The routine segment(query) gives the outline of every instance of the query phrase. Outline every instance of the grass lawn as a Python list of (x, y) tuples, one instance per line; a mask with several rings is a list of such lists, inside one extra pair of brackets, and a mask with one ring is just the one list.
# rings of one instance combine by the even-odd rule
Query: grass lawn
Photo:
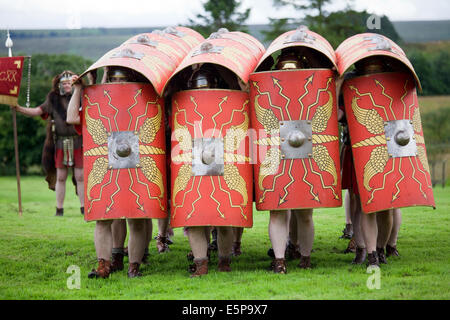
[[(254, 228), (245, 230), (242, 241), (242, 256), (233, 259), (231, 273), (217, 273), (217, 254), (213, 253), (208, 276), (191, 280), (187, 271), (189, 244), (181, 229), (175, 229), (174, 243), (169, 253), (159, 255), (152, 239), (150, 251), (150, 264), (142, 266), (143, 278), (128, 279), (125, 271), (111, 275), (110, 279), (89, 280), (86, 275), (97, 264), (93, 240), (95, 222), (86, 223), (79, 211), (79, 204), (71, 184), (67, 189), (64, 217), (55, 217), (54, 193), (48, 189), (43, 177), (22, 177), (23, 217), (18, 216), (15, 177), (0, 177), (0, 299), (184, 299), (188, 300), (205, 299), (235, 300), (246, 299), (450, 299), (450, 188), (436, 187), (434, 191), (437, 209), (418, 207), (403, 209), (403, 223), (400, 233), (398, 247), (401, 257), (389, 259), (389, 264), (381, 266), (381, 289), (369, 290), (366, 284), (371, 274), (366, 273), (365, 267), (350, 265), (353, 255), (343, 253), (348, 241), (338, 240), (345, 223), (343, 208), (316, 210), (314, 214), (315, 228), (314, 251), (312, 255), (313, 269), (304, 271), (296, 267), (297, 261), (288, 261), (288, 275), (279, 275), (266, 271), (271, 261), (266, 252), (270, 245), (267, 229), (268, 213), (254, 211)], [(81, 271), (80, 289), (68, 289), (67, 281), (71, 274), (66, 273), (68, 266), (77, 265)], [(157, 224), (155, 220), (153, 234), (157, 232)]]

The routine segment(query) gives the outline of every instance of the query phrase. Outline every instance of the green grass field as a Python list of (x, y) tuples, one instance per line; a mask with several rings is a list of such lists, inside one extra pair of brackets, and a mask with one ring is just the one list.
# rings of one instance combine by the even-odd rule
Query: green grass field
[[(208, 276), (191, 280), (187, 271), (189, 244), (181, 229), (175, 229), (174, 243), (169, 253), (159, 255), (152, 239), (150, 253), (150, 264), (142, 267), (143, 278), (128, 279), (125, 271), (113, 274), (110, 279), (88, 279), (87, 274), (97, 264), (93, 240), (94, 222), (86, 223), (79, 212), (79, 205), (72, 186), (67, 189), (64, 217), (55, 217), (54, 193), (48, 189), (43, 177), (22, 177), (23, 217), (18, 216), (15, 177), (0, 177), (0, 299), (151, 299), (164, 300), (185, 299), (189, 300), (204, 299), (236, 300), (247, 299), (450, 299), (450, 188), (437, 187), (434, 191), (437, 209), (418, 207), (404, 209), (398, 247), (401, 257), (389, 259), (389, 264), (381, 266), (381, 289), (370, 290), (366, 284), (371, 274), (366, 273), (365, 267), (351, 265), (352, 255), (343, 253), (348, 241), (338, 240), (345, 222), (343, 208), (316, 210), (314, 214), (315, 228), (314, 250), (312, 254), (313, 269), (304, 271), (296, 267), (297, 261), (288, 261), (288, 275), (279, 275), (266, 271), (271, 259), (265, 254), (270, 245), (267, 231), (268, 213), (254, 211), (254, 228), (244, 231), (242, 247), (243, 254), (233, 260), (231, 273), (217, 273), (217, 255), (213, 253)], [(81, 269), (80, 289), (69, 289), (66, 284), (71, 274), (65, 272), (73, 264)]]

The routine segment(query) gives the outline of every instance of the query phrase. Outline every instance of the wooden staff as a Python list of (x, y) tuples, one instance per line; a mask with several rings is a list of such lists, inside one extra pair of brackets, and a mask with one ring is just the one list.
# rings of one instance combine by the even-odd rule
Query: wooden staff
[[(18, 146), (17, 127), (16, 114), (16, 110), (13, 106), (11, 108), (13, 123), (14, 142), (15, 152), (16, 175), (18, 195), (18, 202), (19, 216), (22, 216), (22, 206), (21, 197), (20, 174), (19, 157)], [(10, 37), (10, 34), (8, 29), (7, 34), (7, 39), (5, 45), (8, 49), (8, 56), (12, 58), (12, 49), (13, 43)]]

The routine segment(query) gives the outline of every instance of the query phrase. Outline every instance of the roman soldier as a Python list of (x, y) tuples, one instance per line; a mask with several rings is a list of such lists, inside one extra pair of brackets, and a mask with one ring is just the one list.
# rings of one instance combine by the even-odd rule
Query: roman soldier
[(48, 119), (47, 126), (47, 132), (42, 155), (42, 162), (49, 188), (55, 191), (56, 195), (56, 216), (63, 216), (64, 210), (63, 206), (64, 202), (66, 186), (66, 181), (69, 169), (73, 167), (73, 173), (72, 180), (76, 188), (76, 192), (80, 200), (80, 207), (81, 214), (84, 214), (84, 196), (83, 173), (82, 148), (82, 140), (75, 130), (74, 126), (66, 123), (66, 116), (68, 105), (72, 95), (72, 78), (76, 77), (75, 73), (67, 70), (54, 77), (52, 83), (52, 89), (48, 94), (44, 103), (37, 107), (33, 108), (25, 108), (19, 105), (15, 106), (16, 110), (21, 113), (30, 116), (40, 116), (44, 119)]
[(218, 256), (218, 270), (222, 272), (231, 272), (231, 259), (233, 240), (233, 227), (252, 227), (252, 171), (250, 161), (248, 132), (249, 122), (249, 111), (247, 86), (248, 78), (264, 50), (257, 40), (240, 32), (219, 31), (191, 50), (172, 77), (168, 85), (172, 93), (172, 153), (171, 218), (170, 223), (172, 227), (188, 227), (187, 232), (194, 258), (194, 264), (191, 268), (191, 278), (208, 274), (208, 259), (209, 227), (214, 226), (217, 230)]
[[(345, 110), (345, 116), (348, 127), (353, 164), (352, 183), (353, 192), (358, 194), (361, 207), (361, 229), (368, 255), (369, 265), (379, 266), (379, 263), (386, 263), (385, 248), (391, 234), (392, 224), (392, 213), (396, 208), (419, 205), (435, 207), (417, 97), (416, 88), (420, 88), (420, 83), (412, 65), (401, 48), (391, 40), (379, 34), (364, 33), (348, 38), (337, 48), (338, 70), (344, 79), (341, 89)], [(346, 73), (353, 64), (354, 71)]]
[(335, 57), (333, 48), (324, 38), (301, 25), (298, 29), (286, 32), (275, 39), (259, 62), (255, 71), (250, 77), (251, 124), (257, 135), (256, 142), (257, 161), (254, 167), (256, 204), (257, 210), (270, 210), (269, 234), (272, 245), (274, 257), (270, 268), (276, 273), (286, 273), (285, 253), (289, 231), (289, 211), (294, 220), (292, 225), (297, 227), (295, 248), (300, 250), (299, 268), (311, 268), (310, 256), (314, 239), (313, 208), (337, 207), (342, 205), (338, 156), (339, 150), (335, 78)]

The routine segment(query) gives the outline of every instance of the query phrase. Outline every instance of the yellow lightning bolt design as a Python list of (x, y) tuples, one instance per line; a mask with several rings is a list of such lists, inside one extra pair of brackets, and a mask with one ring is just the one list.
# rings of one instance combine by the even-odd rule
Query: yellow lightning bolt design
[(129, 178), (130, 176), (130, 182), (131, 182), (129, 187), (129, 191), (135, 195), (136, 197), (136, 204), (138, 205), (138, 209), (144, 212), (144, 210), (143, 205), (139, 203), (140, 195), (135, 192), (134, 191), (132, 188), (134, 184), (134, 182), (131, 173), (131, 171), (128, 167)]
[(192, 208), (191, 212), (187, 215), (186, 220), (190, 219), (195, 210), (194, 206), (196, 202), (197, 202), (201, 199), (201, 195), (199, 189), (200, 186), (202, 181), (203, 176), (200, 176), (200, 178), (197, 186), (197, 190), (198, 198), (191, 203), (191, 208)]
[(216, 120), (215, 122), (215, 117), (223, 112), (222, 104), (228, 101), (228, 96), (226, 96), (222, 98), (221, 101), (218, 106), (219, 106), (219, 111), (215, 114), (212, 116), (212, 120), (214, 124), (214, 128), (213, 130), (212, 137), (214, 137), (215, 132), (217, 125)]
[(313, 197), (313, 200), (320, 202), (320, 200), (318, 196), (318, 194), (314, 194), (313, 190), (314, 188), (314, 186), (306, 180), (306, 176), (308, 171), (307, 171), (304, 159), (301, 159), (302, 165), (304, 169), (304, 174), (303, 178), (302, 178), (305, 183), (310, 186), (310, 193)]
[(428, 187), (431, 188), (432, 188), (432, 183), (430, 179), (430, 182), (428, 178), (429, 176), (425, 171), (421, 170), (418, 163), (418, 159), (417, 158), (419, 157), (414, 157), (417, 167), (417, 168), (425, 177), (426, 182)]
[(314, 76), (314, 74), (312, 74), (307, 80), (307, 81), (304, 86), (304, 90), (305, 90), (304, 94), (298, 99), (298, 103), (299, 102), (301, 106), (301, 110), (299, 118), (299, 120), (301, 120), (303, 115), (304, 107), (302, 100), (309, 92), (309, 89), (307, 88), (308, 84), (312, 83)]
[(425, 193), (422, 188), (422, 184), (415, 176), (416, 172), (415, 167), (412, 162), (411, 157), (408, 157), (409, 160), (411, 164), (413, 171), (412, 177), (414, 181), (415, 180), (419, 185), (419, 188), (421, 192), (425, 199), (427, 199), (427, 195)]
[(87, 95), (85, 95), (85, 97), (88, 101), (88, 103), (92, 106), (96, 106), (100, 117), (107, 120), (110, 130), (111, 130), (111, 126), (110, 119), (107, 117), (103, 116), (100, 110), (99, 103), (95, 103), (93, 104), (90, 100), (89, 96)]
[(395, 187), (397, 190), (397, 192), (393, 195), (392, 202), (398, 199), (398, 196), (400, 192), (400, 189), (398, 185), (399, 185), (402, 180), (404, 180), (405, 177), (401, 169), (402, 163), (402, 158), (400, 158), (399, 169), (399, 171), (402, 177), (396, 182)]
[[(140, 90), (137, 90), (136, 94), (133, 99), (134, 99), (134, 103), (127, 109), (127, 111), (130, 117), (130, 119), (127, 131), (131, 130), (130, 129), (133, 118), (130, 112), (130, 110), (136, 106), (138, 102), (137, 101), (137, 96), (141, 94), (142, 93), (142, 89), (138, 89)], [(146, 115), (147, 109), (147, 105), (146, 108), (145, 113)], [(137, 127), (137, 123), (136, 121), (136, 125)], [(139, 119), (138, 117), (137, 120)]]
[(316, 172), (313, 168), (312, 160), (308, 158), (311, 169), (311, 172), (319, 176), (322, 186), (323, 189), (331, 189), (335, 199), (338, 200), (339, 200), (339, 196), (336, 194), (335, 190), (332, 186), (326, 185), (325, 184), (323, 180), (323, 176), (320, 172)]
[(227, 194), (229, 199), (230, 206), (233, 208), (239, 208), (242, 216), (243, 216), (245, 220), (247, 220), (247, 216), (243, 213), (243, 210), (241, 206), (239, 205), (233, 205), (230, 192), (225, 189), (222, 188), (220, 180), (221, 180), (219, 176), (218, 180), (219, 184), (219, 189)]
[(120, 173), (120, 169), (118, 169), (116, 174), (116, 178), (115, 183), (117, 187), (116, 191), (110, 196), (110, 204), (111, 205), (107, 206), (106, 210), (107, 214), (111, 209), (111, 208), (114, 204), (115, 203), (113, 198), (121, 189), (119, 184), (118, 183), (118, 178)]
[(144, 183), (145, 182), (140, 181), (138, 173), (138, 169), (136, 167), (135, 170), (135, 175), (138, 183), (145, 186), (147, 190), (148, 198), (152, 200), (157, 200), (159, 203), (160, 207), (164, 212), (165, 210), (161, 203), (159, 198), (151, 196), (148, 184)]
[(383, 190), (385, 187), (385, 181), (387, 176), (394, 171), (395, 165), (395, 159), (397, 158), (393, 158), (393, 162), (392, 169), (388, 172), (383, 175), (383, 182), (381, 187), (380, 188), (376, 188), (372, 190), (370, 199), (368, 200), (367, 204), (370, 204), (372, 202), (374, 195), (375, 192), (379, 190)]
[[(393, 98), (389, 96), (389, 95), (385, 93), (385, 88), (381, 83), (380, 81), (376, 80), (375, 79), (375, 83), (383, 88), (381, 94), (386, 97), (390, 100), (389, 108), (391, 112), (394, 119), (395, 120), (397, 120), (394, 112), (392, 108), (393, 100)], [(388, 117), (387, 119), (389, 119)]]
[(219, 210), (220, 206), (220, 202), (216, 199), (215, 199), (213, 195), (215, 192), (216, 191), (213, 179), (213, 176), (210, 176), (211, 184), (213, 188), (213, 190), (210, 195), (211, 199), (216, 203), (217, 203), (217, 205), (216, 209), (219, 214), (221, 218), (225, 218), (224, 214)]
[(288, 194), (287, 188), (292, 184), (294, 183), (294, 178), (291, 173), (293, 162), (294, 164), (294, 160), (292, 159), (291, 158), (290, 165), (288, 170), (288, 174), (291, 180), (290, 181), (283, 189), (284, 189), (284, 193), (283, 197), (279, 200), (279, 205), (284, 204), (282, 203), (286, 202), (286, 198)]
[(278, 94), (283, 97), (286, 101), (286, 103), (284, 107), (284, 109), (286, 112), (288, 116), (289, 120), (292, 120), (290, 115), (288, 107), (290, 103), (291, 100), (286, 95), (282, 93), (283, 87), (279, 84), (280, 80), (273, 78), (273, 82), (279, 89), (279, 90)]
[[(184, 193), (183, 198), (181, 205), (175, 205), (173, 212), (173, 214), (172, 218), (175, 218), (176, 213), (176, 209), (184, 206), (185, 199), (187, 194), (191, 192), (192, 192), (193, 189), (195, 184), (195, 180), (196, 176), (194, 176), (192, 180), (191, 189)], [(176, 196), (175, 194), (173, 199), (174, 205), (175, 203), (175, 196)]]
[(88, 211), (90, 213), (93, 203), (98, 201), (101, 200), (102, 196), (103, 188), (107, 186), (111, 183), (112, 179), (113, 172), (114, 171), (110, 170), (110, 177), (108, 183), (102, 185), (100, 190), (99, 197), (91, 201), (90, 200), (90, 205)]
[(329, 86), (332, 81), (332, 77), (328, 78), (326, 88), (319, 89), (317, 92), (316, 101), (308, 107), (306, 118), (308, 121), (309, 117), (309, 114), (312, 107), (318, 104), (320, 95), (323, 91), (324, 92), (328, 91)]
[(233, 109), (230, 119), (228, 122), (223, 123), (220, 129), (220, 132), (223, 132), (223, 128), (227, 125), (228, 125), (233, 121), (234, 117), (234, 113), (237, 112), (244, 112), (245, 108), (249, 101), (247, 100), (246, 100), (243, 105), (241, 109)]
[(365, 93), (361, 94), (358, 89), (353, 86), (349, 86), (350, 89), (355, 91), (357, 95), (361, 97), (364, 96), (369, 96), (372, 103), (374, 107), (380, 108), (384, 111), (386, 119), (390, 119), (389, 118), (387, 114), (386, 110), (383, 106), (376, 104), (371, 93)]
[(194, 112), (201, 117), (200, 123), (199, 127), (201, 136), (203, 137), (203, 132), (202, 127), (204, 116), (197, 111), (198, 105), (196, 102), (194, 97), (192, 95), (190, 98), (191, 102), (195, 105)]
[(407, 89), (406, 89), (408, 81), (407, 79), (404, 85), (404, 89), (405, 91), (401, 98), (401, 101), (404, 107), (403, 118), (404, 120), (406, 116), (406, 109), (407, 109), (406, 105), (404, 101), (405, 96), (406, 98), (407, 93)]
[[(264, 190), (263, 194), (259, 200), (259, 203), (261, 203), (265, 200), (265, 196), (267, 192), (273, 192), (275, 189), (275, 185), (276, 181), (280, 176), (284, 175), (285, 171), (286, 161), (283, 161), (283, 165), (282, 172), (274, 177), (272, 187), (269, 189), (264, 189)], [(259, 185), (261, 190), (262, 190), (262, 180), (261, 178)]]
[(148, 105), (151, 104), (156, 105), (157, 103), (157, 99), (154, 101), (148, 101), (146, 104), (145, 110), (143, 114), (137, 117), (136, 118), (135, 128), (134, 130), (136, 133), (138, 125), (140, 120), (140, 118), (145, 117), (147, 115)]
[(185, 122), (193, 127), (194, 127), (194, 124), (187, 121), (186, 111), (185, 109), (181, 110), (180, 110), (178, 102), (175, 100), (174, 99), (175, 106), (176, 104), (177, 112), (176, 114), (180, 113), (178, 112), (183, 112), (184, 114)]
[[(270, 92), (261, 92), (259, 87), (257, 83), (258, 82), (253, 82), (254, 87), (256, 88), (259, 94), (258, 96), (265, 95), (268, 97), (269, 104), (271, 107), (276, 109), (279, 110), (280, 114), (280, 117), (283, 122), (284, 120), (284, 115), (282, 110), (281, 107), (277, 106), (272, 103)], [(256, 100), (256, 97), (255, 98)]]
[(108, 100), (108, 105), (116, 111), (116, 112), (113, 118), (116, 126), (117, 131), (119, 131), (119, 130), (116, 118), (118, 113), (119, 113), (119, 110), (111, 104), (112, 99), (107, 90), (104, 90), (104, 95), (108, 97), (109, 101)]

